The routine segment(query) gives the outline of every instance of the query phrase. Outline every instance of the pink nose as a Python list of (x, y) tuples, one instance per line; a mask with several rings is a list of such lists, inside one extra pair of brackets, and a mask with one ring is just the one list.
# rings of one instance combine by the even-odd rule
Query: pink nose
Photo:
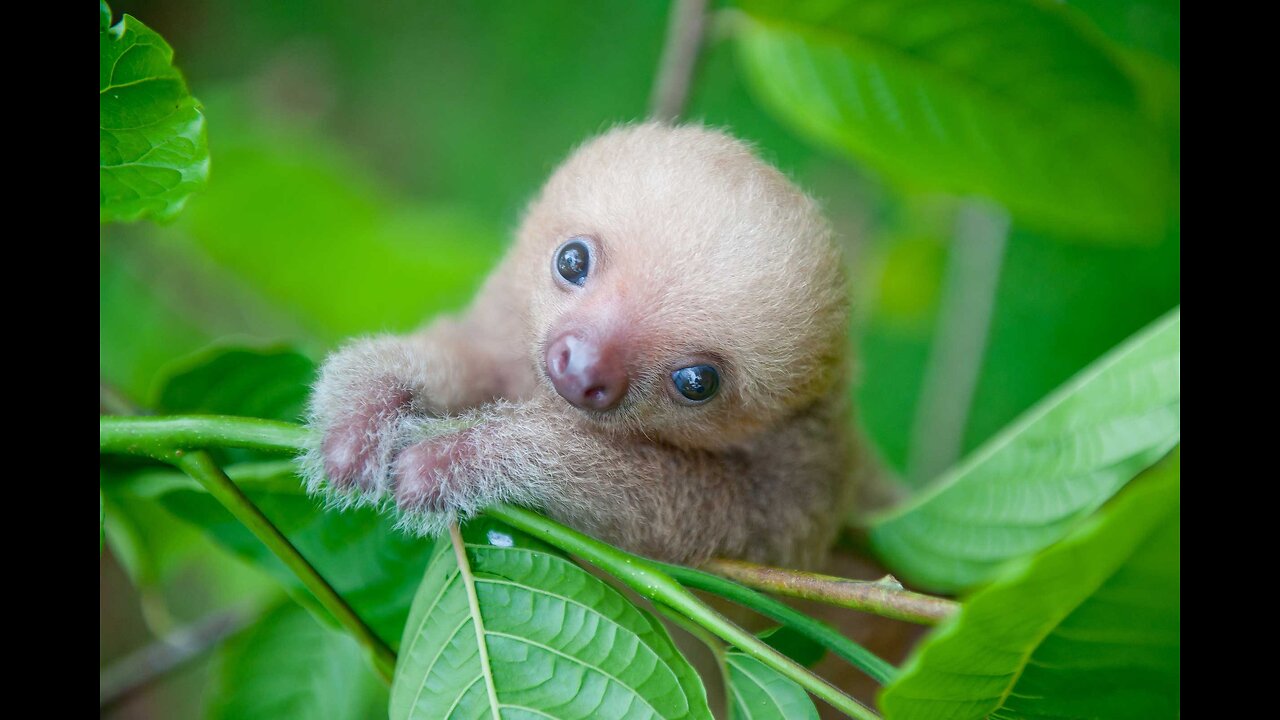
[(545, 363), (547, 373), (558, 393), (572, 404), (580, 408), (601, 411), (615, 407), (627, 393), (628, 379), (621, 353), (611, 344), (586, 339), (573, 332), (567, 332), (551, 342), (546, 352)]

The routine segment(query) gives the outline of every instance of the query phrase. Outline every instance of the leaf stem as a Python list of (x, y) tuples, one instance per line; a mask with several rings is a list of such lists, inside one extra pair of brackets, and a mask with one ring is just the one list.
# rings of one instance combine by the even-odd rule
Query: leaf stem
[(500, 504), (487, 510), (488, 514), (542, 540), (583, 558), (615, 576), (641, 595), (678, 612), (709, 631), (797, 683), (838, 710), (858, 720), (877, 720), (879, 716), (875, 712), (717, 613), (652, 562), (608, 545), (526, 509)]
[(781, 595), (806, 599), (872, 613), (882, 616), (924, 625), (934, 625), (951, 616), (958, 609), (958, 604), (951, 600), (906, 590), (898, 583), (890, 578), (874, 581), (861, 581), (796, 570), (777, 568), (736, 560), (715, 559), (708, 562), (704, 567), (718, 575), (730, 578), (749, 587)]
[(895, 667), (856, 642), (846, 637), (828, 625), (793, 608), (780, 601), (720, 576), (685, 566), (654, 562), (662, 569), (683, 585), (719, 595), (762, 614), (793, 629), (820, 644), (861, 670), (884, 686), (895, 678), (897, 671)]

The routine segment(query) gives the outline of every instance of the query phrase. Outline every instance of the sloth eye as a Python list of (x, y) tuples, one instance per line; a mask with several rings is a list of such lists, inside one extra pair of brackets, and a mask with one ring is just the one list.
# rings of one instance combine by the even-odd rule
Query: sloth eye
[(590, 253), (587, 244), (580, 239), (574, 238), (563, 244), (557, 251), (554, 264), (556, 272), (569, 283), (580, 286), (584, 284), (590, 268)]
[(675, 386), (682, 396), (694, 402), (704, 402), (714, 396), (718, 389), (719, 379), (717, 370), (712, 365), (698, 365), (679, 369), (672, 373), (672, 379)]

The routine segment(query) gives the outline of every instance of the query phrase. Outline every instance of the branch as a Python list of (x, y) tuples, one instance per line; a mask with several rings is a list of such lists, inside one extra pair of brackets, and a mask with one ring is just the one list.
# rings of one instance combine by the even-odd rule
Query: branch
[[(720, 577), (694, 569), (662, 564), (622, 551), (522, 508), (500, 506), (487, 510), (490, 515), (583, 558), (609, 572), (643, 596), (676, 611), (801, 685), (818, 697), (855, 718), (877, 718), (874, 712), (721, 616), (681, 585), (717, 593), (797, 630), (854, 664), (883, 684), (892, 679), (894, 668), (825, 624), (764, 595)], [(185, 446), (234, 446), (295, 453), (309, 446), (309, 431), (302, 426), (262, 420), (215, 416), (140, 418), (104, 417), (100, 419), (101, 450), (147, 456), (173, 463), (191, 474), (285, 563), (326, 607), (369, 650), (377, 669), (389, 678), (396, 658), (392, 652), (205, 453), (174, 449)], [(956, 608), (952, 601), (911, 592), (880, 582), (862, 582), (729, 561), (715, 561), (713, 569), (769, 591), (828, 602), (904, 620), (932, 625)]]
[(776, 568), (735, 560), (714, 559), (708, 562), (704, 567), (719, 575), (730, 578), (750, 587), (781, 595), (812, 600), (872, 613), (886, 617), (926, 625), (935, 625), (957, 611), (958, 604), (953, 601), (906, 590), (890, 576), (878, 581), (860, 581), (802, 571)]
[(698, 61), (706, 24), (706, 0), (674, 0), (657, 77), (650, 102), (650, 113), (653, 118), (668, 123), (674, 123), (682, 113), (687, 100)]
[(783, 624), (823, 646), (861, 670), (883, 686), (893, 680), (897, 672), (896, 668), (861, 645), (846, 637), (824, 622), (803, 613), (774, 598), (762, 594), (717, 575), (684, 566), (662, 563), (654, 563), (683, 585), (719, 595)]
[(310, 434), (307, 429), (299, 425), (267, 420), (211, 415), (195, 416), (136, 417), (100, 416), (100, 452), (153, 457), (178, 448), (199, 449), (214, 447), (237, 447), (294, 454), (305, 451)]

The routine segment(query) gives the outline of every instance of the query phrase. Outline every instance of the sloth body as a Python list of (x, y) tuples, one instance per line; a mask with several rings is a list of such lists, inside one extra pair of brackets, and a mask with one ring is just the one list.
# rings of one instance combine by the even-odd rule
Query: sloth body
[[(614, 129), (580, 147), (555, 172), (525, 213), (514, 244), (465, 313), (437, 320), (415, 335), (362, 338), (332, 355), (321, 369), (309, 411), (321, 441), (308, 460), (311, 485), (346, 500), (393, 501), (411, 528), (432, 533), (501, 501), (532, 507), (578, 529), (644, 555), (693, 564), (714, 555), (797, 565), (820, 562), (853, 501), (858, 466), (848, 404), (847, 292), (840, 255), (816, 204), (740, 142), (716, 130), (650, 123)], [(466, 428), (439, 433), (436, 417), (461, 417)]]

